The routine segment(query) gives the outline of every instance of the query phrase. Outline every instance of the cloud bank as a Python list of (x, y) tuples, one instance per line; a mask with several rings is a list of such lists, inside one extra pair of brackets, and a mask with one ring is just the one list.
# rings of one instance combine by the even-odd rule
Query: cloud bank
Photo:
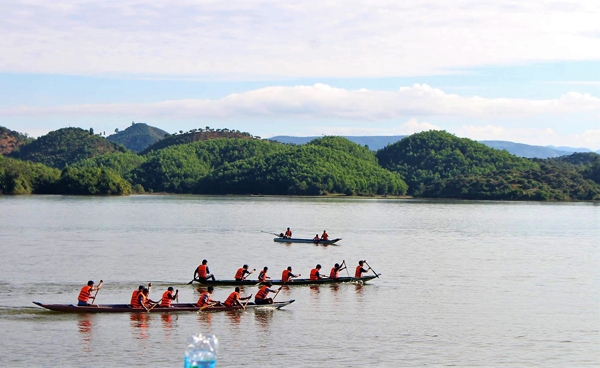
[(150, 1), (128, 0), (117, 1), (89, 0), (82, 1), (8, 0), (0, 2), (0, 49), (7, 51), (0, 54), (0, 72), (35, 73), (168, 75), (240, 80), (259, 77), (375, 77), (421, 75), (449, 72), (457, 68), (561, 60), (600, 60), (600, 2), (593, 0), (530, 1), (428, 0), (349, 0), (341, 2), (310, 0), (299, 2), (265, 1), (159, 0)]

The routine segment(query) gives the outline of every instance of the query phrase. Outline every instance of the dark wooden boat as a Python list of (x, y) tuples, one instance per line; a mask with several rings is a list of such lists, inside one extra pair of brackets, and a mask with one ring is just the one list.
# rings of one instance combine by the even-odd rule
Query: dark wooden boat
[(271, 280), (270, 282), (274, 285), (290, 285), (288, 286), (297, 285), (313, 285), (326, 284), (349, 283), (364, 283), (377, 277), (382, 274), (377, 274), (377, 276), (374, 275), (364, 276), (362, 278), (346, 277), (340, 277), (336, 279), (325, 278), (317, 280), (303, 279), (292, 279), (292, 281), (286, 282), (279, 280)]
[[(128, 304), (104, 304), (89, 306), (78, 306), (71, 304), (45, 304), (38, 302), (32, 302), (39, 306), (53, 311), (69, 313), (145, 313), (146, 311), (141, 308), (133, 308)], [(213, 306), (202, 309), (195, 304), (189, 303), (176, 303), (170, 308), (166, 308), (158, 306), (151, 309), (150, 313), (166, 313), (189, 312), (195, 312), (199, 311), (206, 312), (230, 311), (244, 309), (240, 306), (225, 307), (227, 306)], [(275, 302), (272, 304), (260, 305), (250, 302), (246, 305), (246, 309), (261, 308), (273, 308), (280, 309), (294, 302), (296, 300), (287, 300), (289, 301)]]
[(204, 280), (194, 279), (193, 282), (209, 286), (209, 285), (216, 286), (249, 286), (256, 285), (260, 282), (257, 280), (245, 280), (241, 281), (231, 280)]
[(278, 238), (274, 238), (274, 242), (287, 243), (308, 243), (324, 245), (331, 245), (336, 243), (342, 239), (338, 238), (325, 241), (325, 240), (314, 241), (313, 239), (293, 238), (288, 238), (276, 237)]

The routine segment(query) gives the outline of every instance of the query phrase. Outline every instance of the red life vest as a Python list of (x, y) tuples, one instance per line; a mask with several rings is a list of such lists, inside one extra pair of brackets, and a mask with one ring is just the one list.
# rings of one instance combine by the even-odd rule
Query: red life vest
[(197, 304), (200, 308), (201, 307), (209, 303), (210, 299), (210, 295), (207, 290), (205, 292), (201, 294), (200, 298), (198, 300)]
[(291, 238), (292, 234), (293, 233), (289, 230), (287, 230), (285, 234), (288, 238)]
[(172, 292), (168, 290), (164, 292), (161, 301), (161, 306), (164, 307), (170, 307), (170, 306), (172, 302)]
[(310, 280), (318, 280), (319, 278), (318, 273), (319, 275), (319, 270), (315, 268), (310, 271)]
[(324, 241), (328, 240), (328, 235), (327, 233), (323, 233), (321, 237), (321, 240), (326, 240)]
[(287, 269), (282, 272), (282, 281), (284, 282), (288, 282), (290, 278), (290, 276), (289, 276), (291, 272)]
[(267, 297), (268, 293), (267, 289), (268, 290), (269, 289), (268, 286), (262, 286), (257, 294), (256, 294), (255, 298), (258, 299), (264, 299)]
[(362, 265), (361, 267), (360, 265), (356, 267), (355, 276), (355, 278), (361, 278), (362, 276)]
[(136, 289), (136, 290), (133, 291), (130, 304), (133, 306), (134, 305), (138, 303), (138, 298), (140, 291)]
[(239, 268), (236, 273), (235, 275), (235, 279), (243, 279), (244, 274), (244, 270), (243, 268)]
[[(138, 291), (137, 294), (139, 296), (137, 296), (134, 301), (133, 299), (131, 304), (133, 308), (142, 308), (142, 304), (146, 304), (147, 297), (141, 292)], [(141, 305), (139, 300), (141, 296), (142, 301)]]
[(262, 282), (266, 281), (267, 279), (267, 272), (263, 270), (259, 273), (259, 275), (258, 280)]
[(333, 279), (337, 279), (339, 277), (338, 274), (339, 271), (334, 267), (333, 267), (330, 272), (330, 278)]
[(201, 278), (206, 278), (207, 274), (207, 265), (199, 265), (197, 269), (198, 277)]
[(82, 302), (87, 303), (91, 295), (91, 291), (92, 287), (87, 285), (82, 287), (78, 297), (78, 300)]
[(234, 291), (234, 292), (231, 293), (225, 301), (224, 304), (226, 306), (232, 306), (237, 299), (238, 301), (240, 297), (239, 293)]

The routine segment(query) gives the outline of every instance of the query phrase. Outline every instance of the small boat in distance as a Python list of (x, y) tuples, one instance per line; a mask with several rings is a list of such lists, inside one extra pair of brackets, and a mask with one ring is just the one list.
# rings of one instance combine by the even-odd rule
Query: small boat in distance
[[(78, 306), (71, 304), (45, 304), (33, 301), (33, 303), (39, 306), (53, 311), (69, 313), (147, 313), (143, 308), (133, 308), (128, 304), (105, 304), (86, 306)], [(213, 306), (202, 308), (193, 303), (173, 303), (170, 308), (162, 307), (158, 306), (151, 308), (149, 313), (165, 313), (188, 312), (195, 312), (199, 311), (206, 312), (214, 312), (240, 310), (244, 309), (242, 306)], [(280, 309), (294, 302), (296, 300), (287, 300), (289, 301), (275, 302), (272, 304), (257, 304), (250, 302), (245, 305), (245, 309), (261, 308), (271, 308)]]
[(322, 240), (316, 241), (312, 239), (296, 238), (288, 238), (276, 237), (278, 238), (274, 238), (274, 242), (285, 243), (309, 243), (327, 245), (332, 245), (343, 239), (339, 238), (328, 240)]
[(363, 276), (362, 278), (346, 277), (340, 277), (336, 279), (324, 278), (316, 280), (304, 279), (299, 279), (297, 278), (287, 282), (283, 282), (282, 280), (271, 280), (270, 282), (274, 285), (286, 285), (290, 286), (297, 285), (314, 285), (327, 284), (350, 283), (365, 283), (370, 280), (376, 278), (382, 274)]

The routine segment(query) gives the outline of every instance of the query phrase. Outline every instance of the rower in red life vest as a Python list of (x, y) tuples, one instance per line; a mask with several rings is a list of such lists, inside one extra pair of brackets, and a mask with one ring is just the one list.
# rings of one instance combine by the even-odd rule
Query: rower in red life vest
[(268, 267), (266, 265), (261, 272), (260, 270), (260, 272), (258, 277), (258, 281), (263, 282), (265, 282), (271, 279), (269, 276), (267, 276)]
[(208, 286), (207, 291), (203, 292), (200, 296), (197, 302), (197, 306), (201, 307), (209, 305), (212, 306), (217, 305), (221, 305), (221, 301), (216, 301), (211, 299), (212, 293), (214, 289), (214, 287), (212, 286)]
[(356, 268), (355, 274), (355, 278), (362, 278), (362, 274), (367, 272), (371, 269), (365, 269), (362, 267), (365, 262), (366, 261), (361, 260), (360, 259), (359, 264)]
[(317, 233), (313, 239), (313, 242), (316, 243), (318, 243), (320, 240), (320, 238), (318, 234)]
[(213, 279), (211, 280), (215, 281), (215, 279), (214, 275), (210, 274), (210, 271), (208, 267), (208, 262), (205, 258), (202, 262), (202, 264), (198, 266), (198, 267), (194, 273), (194, 279), (197, 279), (196, 278), (200, 281), (206, 281), (209, 279)]
[(167, 307), (167, 308), (171, 307), (171, 305), (172, 301), (176, 299), (178, 295), (178, 290), (175, 291), (175, 294), (173, 294), (174, 288), (172, 287), (168, 287), (167, 291), (164, 292), (162, 296), (161, 303), (160, 307)]
[(290, 265), (287, 269), (282, 272), (282, 282), (290, 282), (294, 281), (291, 279), (294, 278), (301, 276), (300, 274), (296, 275), (295, 276), (292, 272), (292, 268)]
[(288, 239), (292, 237), (292, 233), (289, 227), (288, 227), (284, 235), (285, 236), (283, 237)]
[(151, 300), (149, 297), (149, 289), (147, 288), (143, 288), (143, 289), (138, 295), (137, 299), (131, 304), (132, 308), (142, 308), (147, 312), (149, 312), (149, 307), (153, 304), (158, 304), (159, 302)]
[(269, 288), (273, 285), (272, 284), (271, 282), (267, 282), (262, 286), (261, 286), (259, 291), (258, 292), (255, 297), (255, 304), (259, 305), (266, 304), (273, 304), (273, 298), (268, 298), (268, 293), (273, 292), (278, 292), (283, 287), (279, 287), (279, 289), (275, 290)]
[(247, 300), (251, 298), (251, 296), (245, 297), (241, 297), (240, 294), (240, 288), (236, 287), (234, 293), (233, 291), (225, 301), (224, 304), (226, 307), (237, 306), (242, 306), (242, 305), (239, 300)]
[(337, 262), (332, 269), (331, 269), (329, 278), (332, 279), (338, 279), (339, 277), (339, 272), (347, 268), (345, 267), (347, 266), (341, 267)]
[(103, 281), (101, 280), (98, 286), (99, 287), (94, 287), (94, 281), (90, 280), (86, 285), (82, 287), (78, 296), (78, 306), (88, 306), (92, 304), (88, 303), (88, 302), (91, 297), (91, 293), (100, 289), (102, 285)]
[[(139, 285), (138, 289), (134, 290), (132, 293), (130, 304), (133, 307), (134, 304), (138, 304), (137, 303), (139, 297), (139, 294), (142, 293), (143, 289), (146, 288), (142, 285)], [(149, 291), (152, 286), (152, 283), (149, 283), (148, 286)]]
[(309, 279), (312, 281), (317, 280), (324, 278), (326, 278), (327, 277), (320, 274), (320, 269), (322, 268), (320, 264), (317, 264), (315, 268), (310, 271), (310, 275)]
[(329, 240), (328, 239), (328, 235), (326, 231), (327, 230), (324, 230), (322, 235), (321, 236), (320, 240), (325, 241)]
[(235, 280), (237, 281), (241, 281), (245, 280), (247, 276), (251, 274), (253, 272), (257, 270), (255, 268), (252, 272), (248, 271), (248, 265), (244, 263), (243, 267), (238, 269), (235, 275)]

